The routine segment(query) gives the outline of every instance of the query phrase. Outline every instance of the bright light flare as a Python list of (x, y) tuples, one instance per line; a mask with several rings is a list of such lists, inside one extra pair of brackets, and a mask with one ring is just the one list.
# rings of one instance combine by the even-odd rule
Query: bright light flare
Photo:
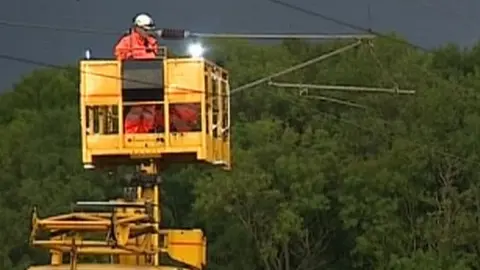
[(195, 58), (199, 58), (202, 57), (205, 51), (204, 47), (199, 43), (193, 43), (188, 46), (188, 53), (191, 57)]

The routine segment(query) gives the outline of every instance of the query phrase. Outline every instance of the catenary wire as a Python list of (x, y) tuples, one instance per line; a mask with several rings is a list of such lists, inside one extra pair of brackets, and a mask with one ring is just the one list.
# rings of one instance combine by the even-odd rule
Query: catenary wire
[(407, 41), (392, 37), (370, 29), (338, 19), (306, 8), (283, 1), (279, 0), (265, 0), (277, 5), (280, 5), (292, 10), (295, 10), (302, 13), (328, 21), (362, 32), (372, 34), (399, 43), (409, 46), (413, 48), (419, 49), (426, 52), (430, 52), (430, 50), (422, 46)]
[[(328, 21), (336, 23), (340, 25), (348, 27), (358, 31), (366, 33), (375, 35), (394, 42), (401, 44), (406, 45), (415, 49), (418, 49), (427, 53), (431, 53), (435, 50), (431, 50), (417, 44), (413, 43), (387, 35), (385, 35), (377, 31), (344, 21), (309, 9), (283, 1), (279, 0), (264, 0), (266, 1), (275, 4), (283, 6), (289, 9), (293, 10), (315, 17)], [(427, 70), (425, 66), (421, 66), (422, 71), (426, 73), (434, 76), (438, 79), (446, 83), (455, 88), (457, 88), (459, 85), (448, 80), (443, 77), (437, 73), (430, 70)], [(462, 85), (463, 89), (473, 90), (472, 88)]]
[[(0, 58), (1, 58), (33, 65), (46, 67), (59, 69), (68, 70), (68, 68), (51, 64), (30, 60), (29, 59), (13, 57), (0, 54)], [(433, 150), (434, 152), (444, 156), (453, 158), (464, 161), (470, 163), (475, 164), (480, 166), (480, 162), (473, 160), (469, 160), (463, 157), (449, 153), (445, 151), (436, 150), (432, 145), (428, 145), (411, 140), (415, 144), (421, 147), (425, 147), (426, 146)], [(321, 113), (330, 118), (333, 118), (341, 122), (357, 127), (362, 130), (371, 132), (378, 133), (378, 131), (371, 128), (366, 127), (340, 117), (330, 114), (326, 112)], [(390, 124), (389, 122), (384, 120), (379, 117), (373, 117), (376, 119), (386, 124)], [(385, 131), (383, 135), (386, 135)]]
[[(41, 61), (34, 60), (26, 58), (13, 56), (4, 54), (0, 54), (0, 58), (5, 60), (18, 62), (31, 65), (45, 67), (54, 69), (70, 71), (72, 68), (64, 66), (58, 65), (53, 64)], [(99, 73), (84, 71), (76, 67), (72, 69), (82, 72), (80, 73), (106, 78), (114, 79), (127, 82), (133, 82), (151, 86), (159, 86), (159, 84), (154, 83), (143, 80), (139, 80), (117, 77), (119, 76), (113, 76)], [(182, 90), (191, 92), (204, 93), (200, 90), (188, 89), (184, 89), (180, 88), (177, 90)]]
[[(32, 65), (46, 67), (64, 70), (69, 70), (69, 68), (52, 64), (36, 61), (24, 58), (14, 57), (0, 54), (0, 59), (5, 59)], [(462, 161), (480, 166), (480, 162), (476, 160), (469, 160), (463, 157), (449, 153), (445, 151), (441, 151), (436, 149), (431, 145), (414, 141), (415, 140), (410, 141), (420, 147), (428, 147), (436, 153), (442, 155), (446, 157), (454, 158)], [(320, 112), (324, 115), (330, 118), (332, 118), (344, 123), (357, 127), (362, 130), (371, 132), (378, 133), (378, 131), (368, 127), (360, 125), (356, 123), (326, 112)], [(378, 117), (372, 117), (386, 124), (392, 124), (387, 121)], [(383, 132), (383, 135), (389, 135), (385, 133), (387, 132)]]
[[(279, 0), (266, 0), (268, 1), (298, 11), (326, 20), (358, 30), (371, 34), (379, 36), (419, 49), (429, 52), (429, 50), (418, 45), (412, 43), (379, 33), (370, 29), (363, 28), (363, 27), (340, 20), (314, 11)], [(37, 24), (20, 22), (15, 22), (3, 20), (0, 20), (0, 25), (10, 27), (33, 28), (38, 28), (56, 31), (61, 31), (82, 33), (118, 35), (118, 32), (114, 31), (107, 31), (95, 29), (79, 28), (71, 28)], [(247, 85), (257, 85), (254, 81), (232, 90), (235, 93), (248, 88)], [(218, 35), (228, 37), (232, 34), (217, 34)], [(266, 78), (261, 78), (255, 81), (262, 81)], [(256, 39), (262, 35), (255, 35)], [(432, 73), (431, 71), (427, 71), (428, 73)], [(244, 35), (246, 38), (248, 35)], [(251, 39), (254, 36), (250, 36)], [(121, 80), (123, 78), (117, 78)], [(272, 76), (270, 75), (266, 77)]]
[[(375, 35), (389, 40), (395, 42), (429, 53), (433, 51), (416, 44), (380, 33), (371, 29), (368, 29), (333, 17), (292, 4), (279, 0), (266, 0), (266, 1), (283, 6), (290, 9), (298, 11), (302, 13), (322, 19), (328, 21), (332, 22), (363, 32)], [(469, 160), (463, 157), (456, 155), (451, 154), (447, 152), (434, 149), (432, 145), (421, 143), (411, 139), (410, 141), (415, 144), (421, 147), (427, 146), (431, 149), (436, 153), (448, 157), (455, 158), (459, 160), (480, 166), (480, 162), (477, 160)], [(438, 78), (442, 80), (455, 87), (459, 86), (443, 78), (436, 73), (429, 70), (427, 70), (423, 67), (423, 71), (429, 74), (434, 75)], [(340, 118), (339, 121), (352, 125), (354, 125), (362, 129), (371, 131), (372, 132), (376, 132), (375, 130), (362, 126), (357, 125), (357, 124), (347, 120)], [(385, 120), (378, 116), (368, 115), (370, 117), (378, 120), (382, 122), (387, 125), (391, 125), (393, 124)], [(331, 117), (334, 116), (325, 112), (323, 114)], [(471, 88), (465, 87), (462, 88), (471, 90)]]
[[(267, 33), (251, 34), (253, 33), (218, 33), (190, 32), (188, 31), (188, 38), (219, 38), (226, 39), (224, 38), (233, 39), (237, 38), (240, 39), (263, 39), (267, 40), (272, 39), (319, 39), (328, 40), (339, 39), (337, 40), (346, 39), (363, 39), (372, 38), (374, 35), (344, 34), (322, 33)], [(62, 32), (94, 34), (109, 35), (119, 35), (123, 33), (111, 30), (103, 30), (88, 28), (82, 28), (62, 27), (49, 25), (10, 21), (6, 20), (0, 20), (0, 26), (9, 27), (40, 29)]]
[(0, 20), (0, 26), (9, 27), (23, 28), (42, 29), (56, 31), (60, 32), (79, 33), (86, 34), (115, 35), (117, 36), (123, 33), (116, 31), (111, 31), (95, 29), (87, 28), (78, 28), (64, 27), (48, 25), (21, 22), (17, 22), (5, 20)]
[[(310, 10), (285, 2), (278, 0), (266, 0), (268, 1), (298, 11), (326, 20), (364, 32), (370, 35), (359, 35), (360, 38), (371, 38), (372, 34), (381, 37), (408, 45), (414, 48), (420, 49), (428, 52), (429, 50), (418, 45), (382, 34), (375, 31), (358, 26), (314, 11)], [(33, 28), (48, 29), (46, 30), (58, 31), (82, 33), (99, 34), (117, 35), (120, 33), (113, 31), (107, 31), (94, 29), (80, 28), (71, 28), (29, 23), (0, 20), (0, 25), (10, 27)], [(258, 79), (240, 86), (232, 90), (231, 94), (234, 94), (252, 87), (258, 85), (258, 82), (263, 82), (273, 75), (270, 75), (263, 78)], [(216, 33), (215, 35), (211, 34), (202, 34), (207, 36), (228, 37), (259, 38), (263, 35), (261, 34), (254, 35), (236, 34), (222, 34)], [(304, 38), (324, 38), (327, 36), (317, 35), (303, 35)], [(265, 38), (274, 37), (279, 38), (281, 35), (264, 34)], [(281, 38), (295, 37), (292, 33), (291, 35), (282, 35)], [(342, 35), (345, 37), (352, 37), (355, 35)], [(201, 37), (202, 33), (193, 33)], [(302, 35), (296, 37), (301, 39)], [(296, 65), (301, 65), (304, 63), (300, 63)], [(120, 80), (123, 78), (117, 78)]]
[[(418, 49), (428, 52), (430, 52), (429, 50), (421, 46), (402, 40), (397, 39), (377, 32), (370, 29), (366, 29), (362, 27), (352, 24), (309, 10), (284, 2), (276, 0), (266, 0), (295, 10), (330, 21), (358, 30), (379, 36)], [(61, 31), (81, 33), (102, 34), (114, 35), (120, 33), (107, 31), (102, 31), (94, 29), (68, 28), (43, 25), (11, 22), (7, 21), (0, 21), (0, 25), (12, 27), (29, 28), (39, 28), (57, 31)], [(20, 62), (28, 64), (53, 68), (67, 69), (67, 68), (60, 66), (47, 63), (44, 63), (29, 59), (2, 54), (0, 54), (0, 59)], [(445, 152), (434, 151), (445, 156), (453, 157), (457, 159), (480, 165), (479, 161), (465, 160), (467, 159)], [(356, 124), (352, 122), (342, 119), (340, 121), (350, 124)], [(412, 142), (421, 146), (426, 146), (418, 142)], [(378, 117), (374, 117), (389, 124), (388, 122)], [(377, 132), (371, 128), (370, 131)]]
[[(261, 38), (268, 39), (284, 39), (288, 38), (301, 39), (371, 39), (374, 35), (361, 35), (339, 34), (292, 34), (242, 34), (220, 33), (191, 33), (193, 37), (233, 38), (242, 38), (257, 39)], [(109, 35), (118, 35), (120, 32), (85, 28), (72, 28), (32, 23), (16, 22), (4, 20), (0, 20), (0, 26), (39, 29), (43, 29), (62, 32), (83, 33)], [(233, 94), (245, 89), (250, 88), (263, 82), (267, 79), (279, 76), (278, 74), (288, 73), (292, 71), (312, 64), (323, 59), (323, 55), (301, 63), (297, 63), (296, 65), (279, 72), (274, 76), (271, 75), (238, 87), (232, 90), (230, 94)], [(15, 61), (21, 60), (20, 62), (35, 64), (39, 64), (42, 66), (56, 68), (63, 68), (47, 63), (43, 63), (19, 57), (10, 56), (5, 54), (0, 56), (0, 59)], [(101, 74), (95, 74), (88, 72), (84, 72), (92, 75), (101, 76)], [(116, 77), (117, 79), (127, 81), (127, 79)]]

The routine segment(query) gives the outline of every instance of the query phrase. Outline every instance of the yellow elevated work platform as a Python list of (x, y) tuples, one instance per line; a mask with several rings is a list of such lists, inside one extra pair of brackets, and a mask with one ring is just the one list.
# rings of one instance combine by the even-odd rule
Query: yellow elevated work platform
[[(168, 59), (120, 61), (86, 60), (81, 62), (81, 114), (83, 161), (86, 168), (115, 164), (125, 164), (134, 159), (151, 158), (162, 159), (164, 163), (171, 162), (199, 161), (222, 166), (226, 168), (230, 168), (230, 108), (228, 74), (224, 69), (206, 60), (198, 58), (181, 58), (177, 59)], [(135, 131), (131, 124), (140, 124), (142, 115), (145, 129)]]
[(51, 255), (51, 264), (43, 266), (31, 266), (29, 270), (101, 270), (119, 269), (144, 270), (156, 270), (204, 269), (206, 264), (206, 238), (200, 229), (181, 230), (161, 228), (160, 169), (174, 162), (198, 162), (216, 165), (225, 169), (230, 170), (230, 108), (228, 74), (224, 69), (206, 60), (198, 58), (185, 58), (117, 61), (113, 60), (85, 60), (80, 63), (81, 71), (80, 94), (82, 157), (84, 166), (91, 169), (119, 165), (134, 164), (137, 168), (136, 172), (125, 179), (127, 183), (124, 190), (124, 198), (105, 202), (79, 202), (76, 209), (70, 213), (41, 219), (33, 212), (30, 242), (33, 246), (48, 250)]

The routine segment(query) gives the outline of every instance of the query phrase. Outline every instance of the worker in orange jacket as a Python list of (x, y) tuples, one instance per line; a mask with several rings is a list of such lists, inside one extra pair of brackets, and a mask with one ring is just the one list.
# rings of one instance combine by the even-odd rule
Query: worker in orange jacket
[[(151, 33), (155, 26), (153, 19), (147, 14), (138, 14), (133, 21), (133, 25), (126, 34), (122, 36), (115, 46), (114, 50), (114, 54), (117, 60), (142, 59), (155, 59), (158, 54), (158, 43), (156, 37)], [(155, 124), (155, 117), (157, 109), (155, 105), (139, 105), (131, 107), (127, 114), (124, 125), (126, 133), (147, 133), (151, 132), (157, 128)]]
[(134, 19), (133, 26), (119, 41), (116, 45), (114, 54), (118, 60), (137, 59), (155, 59), (159, 52), (158, 43), (156, 37), (152, 33), (153, 28), (154, 30), (155, 25), (151, 17), (146, 14), (139, 14)]
[[(123, 36), (115, 46), (115, 55), (117, 60), (140, 59), (152, 59), (156, 58), (159, 52), (157, 40), (155, 36), (151, 34), (155, 26), (153, 21), (149, 15), (145, 14), (139, 14), (134, 19), (133, 26), (128, 33)], [(140, 133), (161, 132), (164, 128), (164, 116), (162, 108), (154, 105), (138, 105), (132, 107), (127, 114), (124, 125), (126, 133)], [(170, 129), (174, 132), (187, 132), (192, 130), (192, 126), (198, 125), (199, 107), (188, 104), (177, 104), (170, 108)]]

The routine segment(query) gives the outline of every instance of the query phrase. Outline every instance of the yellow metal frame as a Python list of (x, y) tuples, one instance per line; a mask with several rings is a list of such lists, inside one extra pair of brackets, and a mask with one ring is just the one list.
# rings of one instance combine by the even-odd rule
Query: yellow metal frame
[[(85, 255), (112, 255), (117, 256), (117, 263), (121, 265), (148, 265), (159, 266), (158, 254), (165, 253), (175, 260), (195, 269), (202, 269), (206, 263), (206, 240), (201, 230), (159, 230), (157, 224), (151, 223), (151, 217), (137, 207), (117, 206), (113, 213), (98, 212), (92, 213), (79, 212), (40, 219), (34, 214), (32, 221), (33, 226), (31, 237), (31, 244), (35, 247), (51, 250), (51, 265), (56, 266), (62, 265), (64, 254), (68, 253), (73, 261), (77, 261), (78, 256)], [(38, 239), (37, 235), (46, 232), (54, 236), (47, 239)], [(155, 243), (157, 235), (162, 238), (163, 245), (159, 246)], [(138, 207), (143, 205), (139, 202)]]
[[(52, 266), (63, 266), (65, 254), (69, 254), (71, 269), (77, 269), (80, 264), (79, 258), (83, 255), (108, 255), (112, 262), (104, 266), (108, 268), (110, 264), (137, 266), (155, 266), (159, 268), (175, 267), (172, 265), (160, 264), (160, 254), (166, 254), (174, 261), (184, 266), (176, 266), (176, 269), (202, 269), (206, 264), (206, 238), (201, 230), (197, 229), (189, 230), (159, 229), (160, 219), (160, 197), (158, 184), (148, 188), (140, 186), (136, 188), (136, 199), (133, 203), (122, 200), (111, 201), (105, 206), (112, 205), (111, 212), (77, 212), (40, 219), (34, 210), (30, 240), (32, 246), (50, 250)], [(158, 173), (157, 163), (153, 162), (147, 166), (143, 166), (139, 169), (150, 175)], [(95, 269), (105, 269), (97, 265)], [(45, 234), (49, 235), (42, 238)]]

